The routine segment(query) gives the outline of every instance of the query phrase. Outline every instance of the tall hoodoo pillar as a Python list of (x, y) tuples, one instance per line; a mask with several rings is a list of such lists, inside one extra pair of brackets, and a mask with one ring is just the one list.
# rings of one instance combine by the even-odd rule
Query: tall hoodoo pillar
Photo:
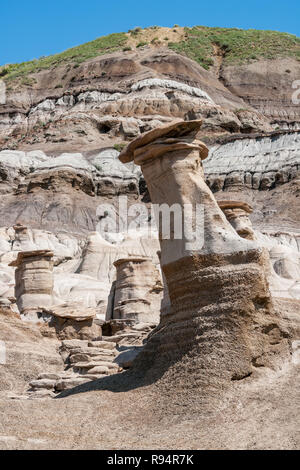
[[(196, 138), (202, 121), (178, 122), (146, 133), (129, 144), (118, 157), (124, 163), (132, 161), (141, 166), (153, 204), (179, 204), (183, 209), (185, 204), (204, 206), (204, 218), (199, 222), (192, 221), (200, 242), (190, 245), (185, 235), (180, 239), (161, 239), (161, 263), (168, 287), (171, 304), (168, 320), (163, 323), (151, 337), (136, 363), (136, 370), (148, 370), (145, 374), (150, 380), (162, 377), (162, 382), (188, 388), (199, 387), (213, 393), (222, 389), (233, 380), (239, 380), (252, 374), (255, 369), (256, 359), (260, 358), (260, 365), (269, 365), (282, 345), (281, 333), (273, 309), (265, 273), (265, 254), (254, 241), (240, 238), (219, 207), (211, 191), (205, 183), (201, 160), (207, 157), (208, 148)], [(274, 346), (274, 333), (280, 338)]]
[(140, 322), (159, 322), (160, 312), (160, 306), (163, 288), (159, 273), (150, 257), (130, 256), (132, 257), (122, 258), (114, 262), (117, 273), (115, 294), (113, 316), (114, 319), (131, 319)]
[(20, 313), (25, 314), (33, 312), (42, 307), (52, 306), (53, 282), (53, 252), (46, 250), (38, 250), (36, 251), (19, 252), (16, 260), (9, 265), (11, 266), (15, 266), (15, 295)]
[(252, 207), (247, 203), (242, 201), (224, 200), (218, 200), (218, 204), (228, 220), (239, 235), (243, 238), (251, 240), (255, 240), (255, 235), (253, 229), (249, 216), (253, 211)]

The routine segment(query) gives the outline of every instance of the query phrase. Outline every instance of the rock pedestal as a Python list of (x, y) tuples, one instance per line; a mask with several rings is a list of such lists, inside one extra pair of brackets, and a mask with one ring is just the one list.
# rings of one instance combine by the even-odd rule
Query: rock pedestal
[(117, 273), (115, 296), (114, 302), (113, 319), (135, 320), (138, 322), (155, 322), (159, 323), (160, 307), (163, 289), (159, 273), (152, 261), (150, 257), (131, 256), (126, 258), (121, 258), (114, 263)]
[(249, 216), (253, 211), (252, 207), (248, 204), (244, 202), (240, 201), (222, 200), (218, 200), (218, 204), (228, 220), (239, 235), (243, 238), (254, 240), (255, 236)]
[(13, 248), (14, 250), (23, 251), (29, 251), (33, 249), (33, 245), (31, 237), (27, 226), (22, 225), (21, 223), (17, 223), (17, 224), (13, 226), (15, 233), (15, 239), (13, 244)]
[(9, 265), (11, 266), (15, 266), (15, 295), (20, 313), (27, 314), (38, 309), (38, 308), (50, 306), (52, 305), (53, 284), (53, 252), (46, 250), (38, 250), (36, 251), (32, 251), (20, 252), (16, 260)]
[[(149, 382), (159, 379), (162, 386), (176, 394), (175, 389), (183, 391), (198, 389), (205, 396), (215, 396), (233, 381), (248, 377), (256, 371), (256, 359), (260, 357), (260, 365), (269, 366), (288, 345), (279, 326), (278, 318), (274, 314), (265, 272), (265, 253), (254, 241), (241, 238), (227, 220), (203, 178), (202, 160), (208, 155), (208, 148), (196, 138), (202, 121), (190, 121), (175, 123), (146, 133), (129, 144), (119, 157), (123, 163), (132, 161), (141, 166), (153, 204), (179, 205), (185, 215), (187, 211), (185, 203), (196, 209), (198, 203), (200, 216), (192, 219), (187, 212), (184, 235), (177, 240), (172, 234), (175, 226), (171, 224), (171, 238), (164, 238), (160, 232), (161, 264), (167, 283), (171, 304), (168, 320), (153, 333), (141, 355), (137, 358), (135, 369)], [(196, 232), (192, 243), (191, 228)]]

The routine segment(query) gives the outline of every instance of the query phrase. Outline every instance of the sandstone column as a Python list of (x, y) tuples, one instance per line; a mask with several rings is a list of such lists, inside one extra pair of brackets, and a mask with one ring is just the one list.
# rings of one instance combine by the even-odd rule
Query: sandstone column
[(255, 236), (249, 216), (253, 211), (252, 207), (248, 204), (242, 201), (224, 200), (218, 200), (218, 204), (228, 220), (239, 235), (243, 238), (254, 240)]
[(163, 289), (159, 273), (152, 261), (151, 257), (131, 256), (130, 257), (122, 258), (114, 262), (117, 272), (115, 296), (114, 302), (113, 319), (132, 319), (138, 322), (155, 322), (159, 323), (161, 298)]
[[(124, 163), (132, 161), (141, 166), (153, 204), (179, 204), (184, 209), (184, 204), (198, 204), (204, 206), (204, 217), (198, 229), (199, 243), (192, 247), (187, 243), (189, 238), (185, 235), (180, 239), (161, 239), (161, 263), (168, 287), (171, 304), (168, 320), (151, 337), (135, 365), (135, 369), (148, 381), (158, 380), (168, 391), (174, 388), (200, 388), (205, 394), (214, 396), (232, 382), (251, 375), (255, 370), (255, 360), (259, 357), (264, 366), (270, 364), (281, 346), (281, 334), (276, 317), (273, 313), (271, 299), (264, 269), (265, 263), (265, 254), (254, 241), (241, 238), (227, 220), (203, 178), (202, 160), (208, 155), (208, 148), (196, 138), (202, 121), (180, 122), (150, 131), (131, 142), (118, 158)], [(279, 338), (276, 347), (272, 343), (272, 335), (275, 331)], [(198, 224), (193, 221), (193, 229)], [(203, 231), (203, 244), (200, 238)]]
[(53, 252), (46, 250), (39, 250), (33, 251), (20, 252), (16, 260), (9, 265), (16, 267), (15, 276), (15, 295), (20, 313), (25, 314), (37, 311), (37, 310), (42, 307), (52, 306), (53, 280)]

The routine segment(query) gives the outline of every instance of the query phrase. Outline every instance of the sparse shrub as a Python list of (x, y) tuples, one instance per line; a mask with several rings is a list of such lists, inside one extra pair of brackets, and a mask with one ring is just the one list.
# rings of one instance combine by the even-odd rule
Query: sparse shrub
[(138, 43), (136, 47), (138, 48), (146, 46), (148, 43), (144, 41), (142, 41)]
[(126, 147), (127, 143), (123, 142), (121, 143), (119, 143), (114, 145), (114, 149), (118, 151), (119, 152), (120, 152)]
[(238, 108), (234, 110), (235, 114), (237, 114), (243, 112), (250, 111), (246, 108)]
[(127, 46), (123, 48), (123, 52), (130, 51), (133, 49), (129, 46)]
[(128, 31), (128, 33), (129, 33), (134, 36), (138, 35), (142, 30), (142, 28), (140, 27), (136, 27), (133, 29)]
[(199, 26), (191, 28), (184, 28), (185, 34), (185, 39), (179, 42), (170, 43), (169, 47), (173, 50), (189, 57), (197, 62), (205, 68), (208, 69), (213, 62), (212, 58), (214, 54), (214, 45), (218, 46), (223, 52), (224, 64), (241, 64), (249, 62), (251, 60), (256, 60), (260, 58), (272, 58), (288, 56), (295, 57), (300, 59), (300, 38), (287, 33), (280, 33), (275, 31), (243, 30), (235, 28), (223, 28)]
[(35, 79), (32, 77), (23, 77), (21, 81), (21, 85), (27, 86), (31, 86), (36, 83), (36, 79)]

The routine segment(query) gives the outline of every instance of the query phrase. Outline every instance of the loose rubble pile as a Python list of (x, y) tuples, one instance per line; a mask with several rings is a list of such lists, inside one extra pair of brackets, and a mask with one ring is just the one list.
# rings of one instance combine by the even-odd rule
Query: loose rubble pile
[(87, 382), (91, 380), (95, 380), (102, 377), (121, 370), (119, 365), (114, 362), (117, 352), (115, 342), (99, 341), (92, 342), (72, 339), (63, 341), (60, 349), (60, 353), (64, 361), (66, 368), (61, 374), (45, 373), (40, 374), (36, 380), (30, 382), (30, 389), (29, 394), (38, 392), (38, 395), (45, 394), (49, 394), (54, 397), (56, 393), (69, 389)]
[(131, 367), (135, 358), (142, 350), (149, 334), (155, 328), (156, 324), (150, 323), (137, 323), (133, 321), (114, 320), (102, 326), (110, 336), (102, 336), (98, 341), (78, 340), (80, 339), (63, 340), (59, 349), (62, 360), (65, 366), (64, 370), (58, 373), (50, 373), (44, 372), (39, 375), (36, 380), (31, 381), (29, 385), (30, 387), (25, 396), (28, 398), (55, 397), (61, 392), (100, 378), (120, 372)]

